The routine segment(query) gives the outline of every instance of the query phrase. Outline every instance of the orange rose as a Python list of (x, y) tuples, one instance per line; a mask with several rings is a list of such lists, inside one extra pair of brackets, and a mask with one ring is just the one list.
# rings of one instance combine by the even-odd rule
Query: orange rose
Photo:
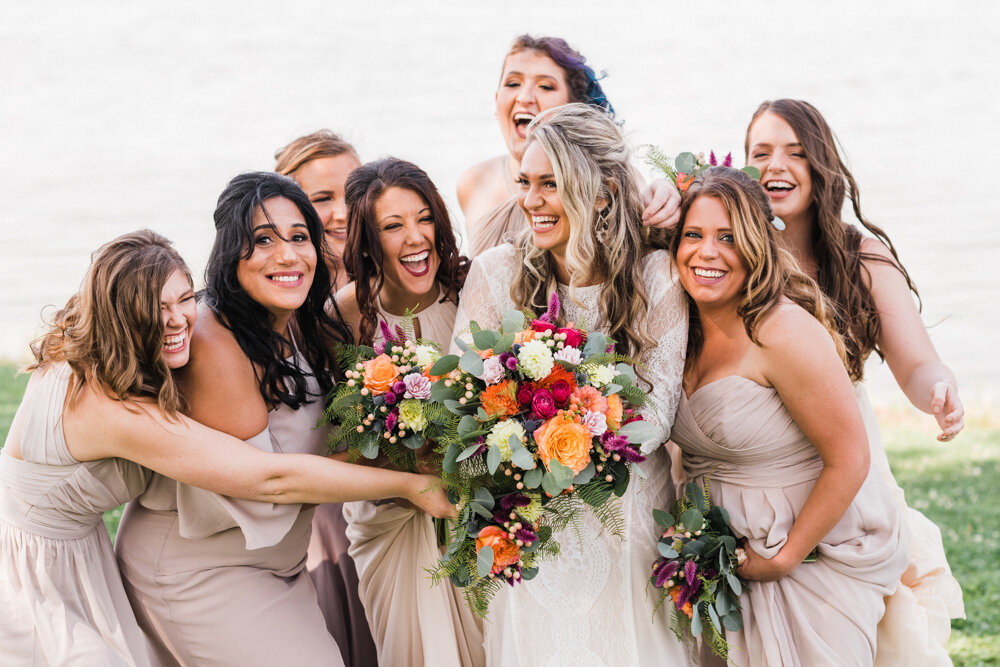
[(548, 469), (550, 467), (549, 462), (553, 459), (572, 469), (575, 475), (583, 470), (591, 461), (590, 453), (593, 447), (592, 436), (588, 427), (560, 416), (556, 416), (546, 421), (533, 433), (537, 444), (539, 457)]
[(506, 531), (497, 526), (487, 526), (480, 531), (476, 539), (476, 547), (477, 553), (485, 546), (491, 547), (494, 553), (494, 560), (491, 570), (492, 574), (498, 574), (510, 565), (517, 563), (520, 558), (520, 549), (514, 542), (510, 540)]
[(399, 375), (400, 371), (393, 363), (390, 357), (385, 354), (381, 354), (374, 359), (364, 362), (364, 386), (374, 395), (379, 395), (384, 393), (388, 390)]
[(613, 394), (607, 397), (607, 401), (608, 407), (606, 413), (606, 420), (609, 427), (616, 431), (621, 428), (624, 408), (622, 401), (618, 394)]
[(534, 330), (529, 328), (529, 329), (516, 333), (515, 336), (514, 344), (523, 344), (530, 341), (535, 339), (536, 333)]
[(686, 192), (692, 183), (695, 177), (694, 175), (687, 175), (682, 172), (677, 172), (676, 183), (678, 190), (682, 193)]

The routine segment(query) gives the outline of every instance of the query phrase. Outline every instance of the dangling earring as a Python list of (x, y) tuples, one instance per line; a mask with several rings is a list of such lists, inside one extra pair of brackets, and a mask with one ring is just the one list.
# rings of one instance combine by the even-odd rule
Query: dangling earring
[(610, 227), (609, 212), (608, 207), (606, 207), (598, 213), (597, 220), (595, 227), (596, 232), (595, 235), (599, 243), (603, 244), (606, 242), (608, 233)]

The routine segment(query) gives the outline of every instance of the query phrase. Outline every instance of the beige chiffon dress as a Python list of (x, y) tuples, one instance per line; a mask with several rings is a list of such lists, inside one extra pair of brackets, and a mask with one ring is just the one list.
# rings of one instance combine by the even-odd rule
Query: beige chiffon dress
[[(427, 570), (436, 564), (442, 553), (437, 543), (432, 517), (423, 512), (391, 502), (360, 502), (344, 503), (344, 514), (348, 523), (347, 534), (351, 542), (350, 553), (356, 565), (359, 577), (359, 591), (376, 644), (379, 664), (385, 667), (403, 666), (418, 667), (480, 666), (484, 664), (481, 622), (468, 609), (461, 592), (448, 581), (433, 585)], [(447, 350), (456, 314), (456, 306), (452, 301), (436, 302), (417, 315), (421, 338), (435, 342)], [(403, 318), (389, 314), (379, 307), (379, 316), (393, 328), (398, 324), (405, 326)], [(377, 332), (376, 342), (381, 341), (381, 333)]]
[(515, 197), (511, 195), (491, 211), (476, 221), (468, 228), (469, 238), (469, 257), (474, 258), (486, 250), (513, 241), (517, 234), (526, 227), (525, 215), (518, 205)]
[(101, 515), (143, 492), (151, 472), (131, 462), (115, 458), (80, 463), (70, 454), (63, 435), (62, 414), (72, 370), (67, 363), (56, 363), (35, 373), (14, 419), (21, 424), (20, 437), (22, 460), (0, 452), (0, 665), (67, 665), (150, 666), (149, 647), (129, 604)]
[[(874, 465), (854, 500), (839, 523), (820, 541), (818, 561), (799, 565), (793, 572), (773, 582), (751, 582), (741, 597), (743, 631), (727, 633), (731, 661), (737, 665), (873, 665), (877, 650), (876, 629), (885, 610), (884, 597), (893, 593), (909, 560), (909, 533), (887, 485)], [(788, 413), (776, 391), (739, 376), (729, 376), (705, 385), (681, 401), (671, 438), (681, 447), (687, 476), (700, 484), (709, 475), (713, 503), (727, 508), (735, 535), (746, 538), (753, 550), (769, 559), (781, 549), (823, 466), (822, 459)]]
[[(239, 665), (243, 667), (285, 665), (344, 665), (338, 645), (327, 630), (312, 581), (304, 569), (313, 513), (312, 506), (275, 504), (232, 499), (155, 475), (146, 492), (128, 506), (121, 522), (115, 546), (125, 586), (140, 626), (149, 634), (159, 665)], [(328, 452), (326, 430), (315, 427), (324, 408), (323, 396), (295, 411), (282, 403), (268, 414), (268, 428), (247, 442), (267, 452), (323, 454)], [(318, 394), (316, 381), (309, 377), (310, 394)], [(309, 368), (300, 356), (300, 367)]]
[(962, 591), (948, 564), (939, 527), (918, 511), (906, 505), (904, 492), (893, 477), (883, 445), (876, 416), (864, 385), (858, 382), (855, 390), (871, 449), (871, 464), (888, 486), (898, 509), (911, 534), (909, 562), (901, 578), (901, 584), (892, 595), (886, 598), (886, 612), (878, 627), (878, 653), (874, 664), (886, 667), (901, 665), (928, 667), (953, 664), (946, 649), (951, 630), (951, 619), (965, 617)]

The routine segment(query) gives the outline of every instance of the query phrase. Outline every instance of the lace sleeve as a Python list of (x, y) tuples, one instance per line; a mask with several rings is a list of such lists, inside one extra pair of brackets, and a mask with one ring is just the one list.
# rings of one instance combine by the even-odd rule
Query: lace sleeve
[(499, 328), (504, 311), (514, 307), (510, 297), (510, 290), (514, 273), (515, 253), (512, 245), (506, 244), (486, 251), (473, 260), (467, 279), (461, 292), (449, 351), (454, 354), (460, 352), (453, 338), (460, 336), (467, 340), (471, 339), (469, 332), (469, 321), (475, 321), (483, 328)]
[(649, 301), (646, 326), (648, 335), (657, 342), (656, 346), (646, 350), (640, 359), (649, 369), (646, 375), (652, 385), (648, 398), (652, 409), (645, 412), (644, 416), (658, 425), (658, 437), (642, 444), (642, 451), (647, 454), (668, 439), (679, 402), (685, 358), (687, 340), (688, 312), (682, 289), (672, 274), (669, 254), (662, 249), (649, 254), (644, 260), (643, 275)]

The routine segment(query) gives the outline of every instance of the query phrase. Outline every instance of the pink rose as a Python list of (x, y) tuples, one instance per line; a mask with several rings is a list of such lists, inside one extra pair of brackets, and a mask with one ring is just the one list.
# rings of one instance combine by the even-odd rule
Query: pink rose
[(565, 344), (572, 347), (579, 348), (583, 341), (583, 334), (578, 330), (570, 328), (559, 328), (556, 333), (566, 334)]
[(567, 404), (572, 393), (572, 389), (569, 384), (564, 380), (558, 380), (549, 387), (552, 397), (557, 405), (564, 408)]
[(551, 393), (545, 389), (538, 389), (532, 398), (531, 406), (534, 413), (539, 417), (543, 419), (547, 419), (553, 416), (557, 409), (555, 402)]
[(534, 384), (529, 382), (523, 384), (518, 388), (516, 396), (518, 402), (521, 407), (526, 407), (531, 405), (535, 390)]
[(557, 328), (551, 323), (546, 321), (536, 319), (531, 322), (531, 328), (538, 332), (548, 331), (552, 331)]

